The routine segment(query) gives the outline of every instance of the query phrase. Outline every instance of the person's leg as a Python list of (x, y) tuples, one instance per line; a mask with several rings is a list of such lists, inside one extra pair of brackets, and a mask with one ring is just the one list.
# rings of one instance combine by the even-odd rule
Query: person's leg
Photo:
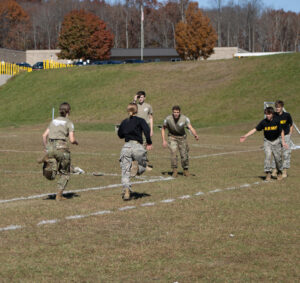
[(282, 177), (285, 178), (287, 177), (287, 171), (290, 167), (291, 151), (292, 153), (291, 144), (291, 139), (290, 135), (285, 135), (285, 141), (287, 144), (289, 148), (287, 149), (283, 147), (282, 152), (283, 150), (283, 172)]
[(189, 169), (189, 148), (186, 137), (182, 138), (181, 137), (178, 141), (178, 145), (181, 158), (181, 164), (184, 171), (184, 176), (189, 176), (188, 167)]
[(272, 142), (271, 143), (271, 147), (273, 156), (275, 161), (276, 167), (278, 173), (277, 175), (277, 179), (280, 180), (282, 179), (282, 148), (280, 138), (278, 138), (278, 139)]
[(69, 180), (70, 176), (70, 171), (71, 159), (70, 152), (63, 150), (57, 150), (56, 157), (56, 158), (58, 162), (58, 171), (60, 175), (57, 184), (58, 188), (58, 192), (56, 196), (56, 200), (60, 200), (65, 199), (63, 196), (63, 192), (65, 189)]
[(147, 152), (143, 146), (144, 145), (142, 145), (138, 143), (134, 143), (133, 145), (132, 143), (133, 150), (132, 148), (133, 160), (137, 162), (137, 175), (141, 175), (142, 174), (146, 171), (147, 165)]
[[(125, 199), (129, 199), (130, 197), (131, 186), (130, 179), (130, 175), (132, 163), (132, 148), (130, 143), (125, 143), (123, 147), (122, 148), (120, 155), (120, 166), (122, 171), (122, 175), (121, 180), (123, 187), (123, 196), (121, 196)], [(128, 195), (129, 193), (129, 197)]]
[(168, 139), (168, 147), (170, 151), (171, 157), (171, 167), (173, 171), (172, 177), (177, 177), (178, 158), (177, 155), (178, 143), (175, 137), (169, 136)]
[(264, 171), (266, 174), (266, 181), (270, 181), (271, 179), (271, 172), (272, 168), (271, 164), (272, 152), (272, 146), (271, 142), (265, 139), (264, 142), (264, 150), (265, 154), (264, 167)]

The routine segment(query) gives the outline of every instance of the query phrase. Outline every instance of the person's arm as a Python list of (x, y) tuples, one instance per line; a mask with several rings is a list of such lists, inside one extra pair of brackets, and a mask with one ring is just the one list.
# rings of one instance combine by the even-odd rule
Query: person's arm
[(167, 147), (167, 143), (165, 139), (165, 131), (166, 127), (164, 125), (161, 130), (162, 139), (163, 143), (162, 142), (163, 147)]
[(151, 114), (149, 115), (150, 127), (150, 135), (152, 138), (153, 134), (153, 115)]
[(78, 143), (75, 137), (75, 135), (73, 131), (69, 133), (69, 139), (72, 144), (77, 145), (78, 145)]
[(191, 124), (187, 124), (189, 125), (187, 126), (192, 133), (196, 140), (198, 141), (199, 140), (199, 136), (197, 135), (196, 131), (192, 126)]
[(287, 150), (289, 148), (285, 141), (285, 137), (284, 130), (282, 130), (281, 133), (282, 142), (282, 146), (286, 148)]
[(49, 133), (49, 128), (47, 128), (43, 134), (42, 137), (44, 148), (46, 151), (47, 140)]
[(244, 142), (246, 139), (248, 137), (254, 134), (257, 130), (256, 128), (253, 129), (248, 132), (248, 133), (243, 136), (240, 137), (240, 142)]
[(290, 127), (290, 135), (292, 135), (294, 127), (293, 128), (293, 123)]
[(138, 95), (135, 95), (133, 101), (133, 103), (137, 103)]

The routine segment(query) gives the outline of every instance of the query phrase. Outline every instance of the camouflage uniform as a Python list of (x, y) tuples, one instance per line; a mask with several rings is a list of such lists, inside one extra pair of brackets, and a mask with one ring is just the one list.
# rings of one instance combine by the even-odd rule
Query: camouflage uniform
[(142, 145), (136, 141), (128, 141), (130, 142), (126, 142), (122, 148), (120, 155), (120, 165), (122, 172), (122, 178), (123, 190), (126, 188), (131, 188), (130, 179), (130, 177), (132, 162), (134, 160), (138, 162), (138, 173), (136, 174), (140, 175), (145, 172), (147, 164), (146, 150), (144, 149), (143, 145)]
[(264, 164), (264, 172), (271, 172), (272, 170), (272, 156), (273, 154), (277, 170), (281, 172), (283, 168), (282, 168), (281, 149), (281, 142), (280, 138), (277, 138), (277, 139), (273, 141), (267, 140), (265, 137), (264, 142), (265, 159)]
[(47, 163), (51, 166), (53, 174), (58, 173), (60, 176), (58, 182), (58, 190), (64, 190), (68, 182), (70, 175), (71, 157), (67, 140), (69, 133), (74, 131), (74, 126), (72, 122), (68, 118), (64, 117), (58, 117), (51, 122), (49, 126), (49, 137), (46, 149), (47, 149), (48, 159)]
[(185, 116), (181, 114), (177, 122), (174, 119), (173, 115), (168, 116), (164, 121), (163, 126), (168, 129), (169, 133), (168, 134), (168, 145), (171, 155), (171, 168), (177, 168), (178, 160), (177, 153), (177, 149), (179, 150), (181, 161), (182, 168), (187, 170), (189, 166), (189, 147), (187, 141), (187, 137), (185, 131), (185, 127), (190, 126), (190, 119)]

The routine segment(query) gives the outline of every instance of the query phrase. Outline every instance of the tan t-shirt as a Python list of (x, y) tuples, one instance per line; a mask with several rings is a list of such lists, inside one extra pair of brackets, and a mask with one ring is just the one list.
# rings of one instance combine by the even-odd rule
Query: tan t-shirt
[(49, 130), (49, 139), (54, 139), (67, 140), (68, 135), (69, 137), (69, 132), (73, 132), (74, 130), (74, 126), (73, 124), (68, 118), (64, 117), (59, 117), (57, 118), (56, 118), (50, 123), (48, 128)]
[(169, 133), (169, 135), (179, 136), (183, 136), (186, 134), (185, 131), (185, 127), (186, 127), (191, 124), (189, 118), (181, 114), (177, 123), (175, 121), (173, 117), (173, 115), (168, 116), (164, 121), (163, 126), (168, 129)]
[(137, 104), (138, 108), (138, 111), (137, 116), (144, 119), (147, 123), (149, 126), (150, 122), (149, 116), (153, 114), (152, 106), (149, 104), (144, 102), (143, 104), (139, 104), (139, 103)]

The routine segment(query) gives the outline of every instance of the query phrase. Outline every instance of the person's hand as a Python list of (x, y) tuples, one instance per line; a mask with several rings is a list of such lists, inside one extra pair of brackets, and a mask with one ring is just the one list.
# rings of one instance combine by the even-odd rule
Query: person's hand
[(165, 147), (167, 147), (167, 142), (165, 141), (163, 141), (163, 147), (167, 148)]
[(76, 139), (72, 144), (76, 145), (80, 145), (79, 144)]
[(138, 98), (138, 95), (135, 95), (134, 98), (135, 103), (136, 102)]
[(284, 143), (283, 142), (283, 147), (287, 149), (289, 148), (288, 144)]
[(197, 141), (199, 140), (199, 136), (197, 135), (194, 136)]
[(147, 151), (152, 150), (152, 143), (151, 145), (147, 144), (146, 147), (146, 149)]
[(240, 140), (241, 143), (245, 141), (246, 140), (246, 136), (242, 136), (241, 135)]

